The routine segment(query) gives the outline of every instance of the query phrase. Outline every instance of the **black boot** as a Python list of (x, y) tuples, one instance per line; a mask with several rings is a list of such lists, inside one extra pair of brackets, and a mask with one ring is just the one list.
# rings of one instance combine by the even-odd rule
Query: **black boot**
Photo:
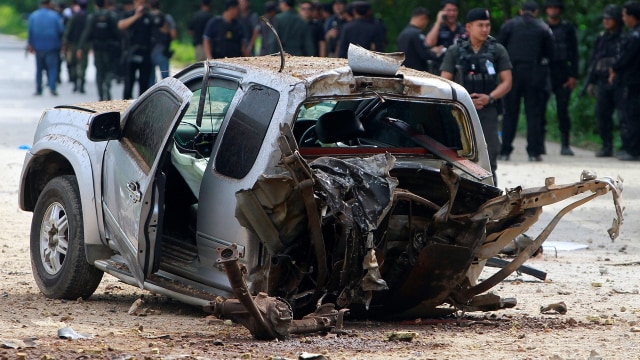
[(79, 92), (82, 94), (86, 93), (85, 92), (85, 83), (84, 79), (79, 80), (80, 83), (79, 88)]
[(604, 141), (603, 144), (602, 148), (594, 155), (597, 157), (612, 157), (613, 155), (612, 145), (610, 141)]
[(607, 149), (603, 147), (603, 148), (598, 151), (595, 155), (597, 157), (613, 157), (613, 152), (611, 149)]
[(574, 156), (574, 152), (571, 149), (569, 145), (569, 134), (564, 133), (566, 134), (561, 134), (561, 149), (560, 154), (564, 156)]

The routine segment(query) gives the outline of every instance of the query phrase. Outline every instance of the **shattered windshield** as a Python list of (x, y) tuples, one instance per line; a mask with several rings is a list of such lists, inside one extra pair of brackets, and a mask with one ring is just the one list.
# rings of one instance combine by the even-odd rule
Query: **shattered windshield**
[(416, 140), (416, 135), (425, 135), (448, 149), (455, 150), (460, 157), (473, 157), (473, 148), (470, 131), (464, 111), (453, 103), (433, 103), (409, 99), (385, 99), (375, 97), (367, 99), (314, 101), (303, 104), (298, 112), (294, 129), (294, 134), (301, 148), (311, 147), (378, 148), (423, 148), (422, 143)]

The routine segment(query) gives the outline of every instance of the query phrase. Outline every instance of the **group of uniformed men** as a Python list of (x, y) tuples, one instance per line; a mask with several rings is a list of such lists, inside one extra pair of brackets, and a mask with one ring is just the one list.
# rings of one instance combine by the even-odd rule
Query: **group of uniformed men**
[[(278, 0), (265, 2), (263, 15), (273, 24), (284, 50), (290, 54), (300, 56), (329, 56), (346, 57), (349, 43), (358, 44), (368, 49), (380, 51), (384, 51), (385, 29), (381, 21), (373, 17), (371, 4), (366, 1), (354, 1), (349, 4), (344, 0), (336, 0), (331, 3), (322, 4), (317, 1)], [(196, 59), (233, 57), (270, 54), (279, 51), (279, 46), (266, 24), (258, 21), (258, 16), (252, 11), (248, 0), (224, 0), (222, 15), (211, 18), (204, 15), (209, 8), (210, 0), (202, 0), (202, 8), (191, 20), (189, 27), (192, 32), (194, 45), (198, 50), (201, 45), (203, 50), (196, 53)], [(261, 37), (261, 44), (258, 49), (255, 42)]]
[(60, 52), (64, 55), (74, 92), (85, 93), (85, 72), (87, 65), (87, 54), (90, 49), (94, 51), (96, 71), (96, 81), (100, 100), (111, 100), (111, 81), (118, 76), (124, 80), (124, 89), (123, 98), (128, 99), (133, 98), (134, 83), (138, 82), (138, 89), (140, 94), (148, 89), (155, 81), (155, 71), (158, 66), (162, 77), (169, 77), (169, 59), (172, 55), (169, 44), (177, 36), (175, 22), (170, 15), (160, 12), (160, 0), (125, 0), (117, 10), (108, 0), (95, 0), (95, 11), (89, 15), (87, 11), (87, 0), (74, 0), (71, 7), (63, 10), (61, 15), (57, 13), (51, 0), (41, 0), (39, 9), (29, 17), (29, 50), (36, 54), (37, 71), (36, 76), (36, 95), (42, 95), (42, 72), (47, 71), (48, 85), (53, 95), (57, 95), (56, 84), (59, 80)]
[[(571, 121), (569, 115), (569, 99), (578, 77), (578, 46), (575, 26), (560, 18), (564, 7), (562, 0), (547, 0), (544, 5), (546, 16), (544, 20), (538, 18), (538, 5), (532, 1), (524, 1), (518, 16), (505, 22), (495, 39), (490, 36), (490, 15), (487, 9), (476, 8), (468, 11), (464, 27), (458, 20), (458, 3), (454, 0), (443, 0), (435, 22), (428, 34), (424, 34), (429, 22), (429, 12), (423, 8), (415, 9), (408, 25), (398, 37), (398, 49), (406, 53), (405, 65), (416, 69), (429, 71), (462, 84), (469, 92), (477, 110), (487, 142), (494, 179), (498, 159), (509, 161), (511, 154), (523, 97), (527, 122), (527, 153), (530, 161), (540, 161), (546, 152), (544, 143), (546, 119), (545, 114), (547, 101), (554, 95), (561, 139), (560, 155), (573, 156), (570, 141)], [(608, 5), (603, 9), (602, 19), (604, 30), (598, 37), (590, 61), (586, 90), (596, 96), (596, 114), (603, 146), (595, 155), (599, 157), (615, 157), (625, 161), (640, 161), (640, 38), (640, 2), (628, 1), (623, 6)], [(618, 111), (622, 147), (614, 154), (612, 132), (614, 111)], [(498, 134), (498, 114), (503, 114), (501, 140)]]
[[(494, 175), (498, 159), (509, 161), (523, 97), (527, 122), (527, 152), (530, 161), (541, 161), (545, 152), (545, 111), (548, 100), (554, 94), (561, 138), (561, 155), (571, 156), (570, 135), (569, 99), (578, 77), (578, 46), (575, 26), (560, 18), (565, 4), (560, 0), (547, 0), (544, 5), (545, 20), (539, 19), (537, 2), (525, 1), (516, 17), (505, 22), (495, 38), (491, 37), (490, 12), (486, 9), (476, 8), (468, 12), (465, 26), (458, 21), (458, 4), (456, 0), (443, 0), (433, 26), (425, 35), (430, 19), (426, 8), (415, 9), (407, 26), (398, 37), (398, 48), (406, 54), (405, 66), (434, 73), (461, 83), (470, 92), (484, 129)], [(100, 99), (111, 99), (109, 87), (118, 64), (124, 69), (125, 89), (124, 98), (132, 98), (133, 80), (138, 79), (140, 94), (156, 80), (151, 78), (153, 64), (160, 65), (163, 76), (168, 75), (169, 42), (175, 37), (175, 23), (171, 17), (159, 12), (159, 0), (135, 0), (119, 16), (109, 8), (108, 0), (95, 0), (96, 12), (86, 15), (86, 0), (74, 0), (81, 7), (68, 23), (63, 38), (75, 91), (84, 92), (84, 71), (88, 44), (92, 45), (95, 55)], [(603, 146), (595, 155), (602, 157), (616, 156), (621, 160), (640, 160), (640, 32), (639, 28), (640, 4), (634, 0), (621, 5), (607, 5), (603, 11), (602, 19), (604, 30), (598, 37), (591, 59), (585, 89), (597, 98), (596, 111)], [(265, 3), (264, 14), (273, 22), (285, 51), (294, 55), (346, 57), (347, 45), (354, 43), (372, 50), (383, 51), (386, 34), (382, 22), (373, 18), (369, 2), (336, 0), (329, 4), (301, 0), (296, 13), (296, 0), (279, 0)], [(221, 16), (212, 17), (210, 11), (211, 0), (201, 0), (201, 7), (189, 22), (197, 60), (277, 52), (278, 47), (266, 26), (250, 8), (250, 0), (226, 0)], [(619, 114), (622, 147), (614, 153), (612, 133), (614, 110)], [(498, 117), (504, 113), (500, 140)], [(41, 56), (39, 66), (46, 66), (47, 57)], [(262, 46), (256, 50), (256, 40), (261, 36)], [(122, 32), (126, 34), (126, 46), (122, 47)], [(42, 91), (42, 85), (38, 84), (37, 94)]]

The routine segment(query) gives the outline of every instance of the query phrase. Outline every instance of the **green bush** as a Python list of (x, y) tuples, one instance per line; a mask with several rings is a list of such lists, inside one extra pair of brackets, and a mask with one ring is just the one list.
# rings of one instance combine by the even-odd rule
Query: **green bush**
[(189, 42), (173, 41), (171, 44), (171, 48), (174, 53), (171, 59), (173, 65), (179, 68), (185, 67), (185, 66), (195, 62), (195, 51), (193, 45)]
[(8, 34), (12, 35), (16, 35), (22, 38), (26, 38), (27, 34), (27, 25), (23, 18), (13, 7), (6, 5), (0, 5), (0, 33)]

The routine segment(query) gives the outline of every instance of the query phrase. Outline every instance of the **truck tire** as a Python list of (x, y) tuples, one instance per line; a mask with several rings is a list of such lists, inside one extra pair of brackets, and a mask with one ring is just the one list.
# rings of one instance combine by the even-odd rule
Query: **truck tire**
[(79, 189), (75, 175), (64, 175), (52, 179), (45, 187), (39, 196), (34, 212), (31, 226), (30, 247), (31, 261), (34, 278), (41, 292), (48, 298), (75, 300), (79, 298), (85, 299), (91, 296), (98, 286), (104, 273), (87, 262), (85, 254), (83, 215)]

